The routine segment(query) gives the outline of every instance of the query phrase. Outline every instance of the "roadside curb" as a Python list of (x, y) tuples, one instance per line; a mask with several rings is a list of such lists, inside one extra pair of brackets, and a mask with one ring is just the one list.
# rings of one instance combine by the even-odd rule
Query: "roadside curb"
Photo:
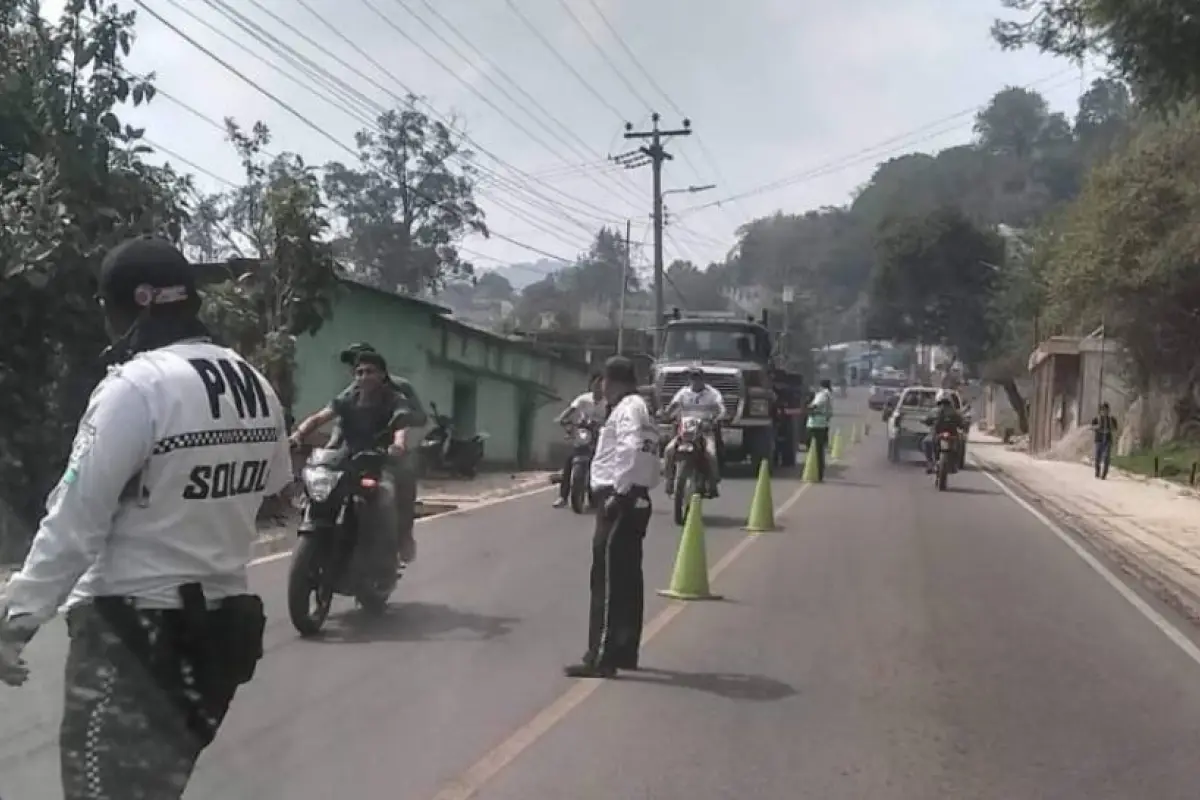
[(1000, 477), (1020, 494), (1065, 525), (1077, 536), (1117, 567), (1119, 571), (1133, 578), (1155, 597), (1165, 603), (1195, 626), (1200, 627), (1200, 595), (1135, 553), (1120, 545), (1117, 540), (1123, 536), (1117, 528), (1104, 522), (1093, 515), (1087, 515), (1068, 502), (1043, 494), (1011, 470), (996, 462), (979, 456), (977, 451), (970, 456), (982, 470)]

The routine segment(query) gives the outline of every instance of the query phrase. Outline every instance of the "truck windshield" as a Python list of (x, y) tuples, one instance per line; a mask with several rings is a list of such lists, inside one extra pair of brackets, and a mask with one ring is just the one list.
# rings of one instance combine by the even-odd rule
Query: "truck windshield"
[(662, 358), (668, 360), (702, 359), (708, 360), (755, 361), (769, 359), (770, 350), (766, 335), (762, 332), (751, 328), (742, 328), (727, 326), (707, 328), (686, 326), (668, 327), (665, 334)]

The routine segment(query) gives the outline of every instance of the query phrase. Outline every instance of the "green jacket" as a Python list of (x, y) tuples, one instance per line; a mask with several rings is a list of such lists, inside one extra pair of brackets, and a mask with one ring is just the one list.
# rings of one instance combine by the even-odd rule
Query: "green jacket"
[[(428, 422), (428, 416), (412, 384), (405, 379), (394, 375), (388, 375), (388, 383), (407, 403), (410, 409), (412, 420), (409, 428), (423, 428)], [(327, 447), (335, 447), (342, 441), (340, 421), (335, 419)], [(336, 397), (334, 402), (344, 400), (353, 394), (355, 387), (353, 382)]]

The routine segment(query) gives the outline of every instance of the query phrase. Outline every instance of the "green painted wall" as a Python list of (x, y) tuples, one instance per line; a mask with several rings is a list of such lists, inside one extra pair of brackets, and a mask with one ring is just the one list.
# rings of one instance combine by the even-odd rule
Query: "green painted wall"
[[(332, 316), (314, 336), (304, 337), (297, 344), (297, 399), (295, 411), (298, 420), (322, 407), (351, 381), (350, 370), (338, 361), (339, 352), (350, 342), (367, 341), (380, 350), (393, 373), (412, 380), (425, 405), (436, 404), (441, 413), (450, 414), (463, 431), (487, 431), (486, 459), (494, 464), (515, 465), (519, 455), (528, 455), (532, 465), (553, 465), (561, 458), (563, 436), (554, 419), (568, 401), (586, 388), (586, 368), (531, 350), (527, 344), (512, 342), (445, 317), (435, 305), (349, 284), (335, 306)], [(522, 403), (535, 406), (529, 426), (527, 448), (522, 448), (520, 419)]]

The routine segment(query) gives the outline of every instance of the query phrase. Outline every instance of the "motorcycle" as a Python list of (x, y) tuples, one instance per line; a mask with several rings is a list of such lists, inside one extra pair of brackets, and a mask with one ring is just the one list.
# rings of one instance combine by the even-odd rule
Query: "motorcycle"
[(683, 417), (678, 424), (675, 454), (675, 472), (673, 492), (673, 513), (676, 524), (684, 525), (693, 493), (705, 496), (709, 493), (708, 474), (704, 463), (707, 456), (704, 437), (712, 435), (710, 423), (695, 417)]
[[(364, 610), (373, 614), (383, 613), (400, 576), (399, 570), (389, 571), (389, 576), (371, 576), (366, 567), (357, 563), (360, 547), (375, 525), (390, 524), (389, 513), (372, 513), (382, 503), (393, 502), (379, 491), (389, 450), (378, 441), (375, 447), (351, 455), (345, 447), (314, 449), (301, 472), (305, 501), (297, 546), (293, 552), (288, 578), (287, 601), (291, 622), (301, 636), (308, 637), (318, 634), (326, 621), (335, 595), (353, 596)], [(390, 422), (386, 434), (389, 439), (404, 412), (399, 412)]]
[(431, 468), (436, 471), (447, 472), (469, 478), (475, 477), (484, 455), (484, 442), (489, 437), (487, 433), (480, 432), (468, 439), (454, 439), (453, 422), (450, 417), (439, 413), (435, 403), (430, 404), (435, 425), (425, 436), (419, 446), (420, 462), (423, 469)]
[(575, 427), (573, 434), (574, 453), (570, 472), (569, 499), (572, 510), (579, 515), (595, 507), (590, 486), (590, 468), (595, 449), (598, 425), (588, 422)]
[(934, 474), (936, 487), (940, 491), (944, 491), (947, 487), (947, 476), (958, 471), (959, 451), (956, 435), (949, 431), (943, 431), (937, 434), (934, 444), (935, 465)]

